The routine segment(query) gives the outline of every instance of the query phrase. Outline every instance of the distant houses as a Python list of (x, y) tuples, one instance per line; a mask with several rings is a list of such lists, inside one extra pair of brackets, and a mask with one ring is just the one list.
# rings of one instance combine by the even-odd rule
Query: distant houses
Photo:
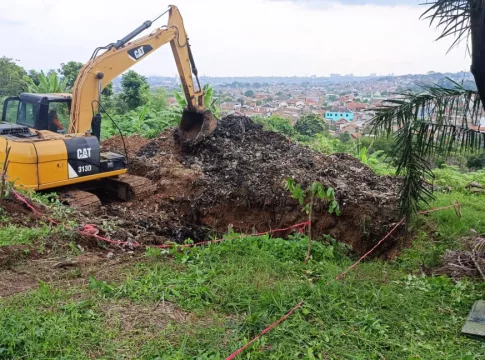
[(219, 105), (223, 116), (234, 113), (251, 117), (255, 116), (264, 118), (272, 116), (287, 118), (293, 126), (300, 117), (306, 114), (314, 114), (322, 116), (328, 124), (328, 128), (331, 134), (336, 135), (347, 133), (353, 137), (357, 137), (364, 133), (366, 125), (375, 113), (369, 108), (376, 107), (375, 103), (370, 104), (371, 100), (377, 95), (375, 88), (363, 91), (356, 89), (347, 89), (351, 93), (343, 94), (342, 92), (333, 94), (327, 92), (322, 88), (292, 87), (279, 85), (265, 90), (258, 89), (253, 96), (245, 95), (244, 89), (237, 89), (231, 93), (231, 89), (225, 90), (225, 100)]
[(353, 121), (354, 117), (354, 113), (349, 110), (343, 111), (338, 110), (336, 111), (326, 111), (325, 114), (325, 119), (329, 121), (337, 121), (341, 119), (343, 119), (349, 121)]

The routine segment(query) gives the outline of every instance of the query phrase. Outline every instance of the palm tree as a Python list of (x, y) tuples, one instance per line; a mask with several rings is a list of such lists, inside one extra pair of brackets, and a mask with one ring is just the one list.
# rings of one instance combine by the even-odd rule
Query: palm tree
[(32, 93), (63, 93), (67, 91), (67, 78), (65, 77), (59, 79), (56, 72), (52, 71), (46, 75), (42, 70), (38, 77), (39, 83), (37, 86), (34, 82), (33, 79), (28, 76), (24, 76), (23, 78), (27, 85), (28, 91)]
[(433, 176), (428, 159), (438, 154), (447, 156), (454, 151), (467, 151), (485, 148), (485, 135), (476, 127), (484, 114), (485, 84), (485, 0), (431, 0), (426, 3), (429, 7), (421, 17), (430, 21), (430, 25), (435, 25), (443, 30), (438, 39), (451, 36), (455, 38), (450, 49), (462, 41), (467, 41), (467, 50), (472, 56), (471, 72), (474, 77), (477, 90), (471, 90), (448, 78), (452, 86), (421, 85), (422, 92), (416, 93), (405, 91), (398, 98), (385, 101), (382, 107), (376, 109), (376, 115), (372, 121), (372, 129), (374, 133), (392, 135), (396, 139), (392, 155), (396, 158), (397, 174), (404, 176), (399, 195), (399, 203), (402, 214), (408, 218), (417, 211), (421, 202), (427, 202), (433, 197), (425, 178)]

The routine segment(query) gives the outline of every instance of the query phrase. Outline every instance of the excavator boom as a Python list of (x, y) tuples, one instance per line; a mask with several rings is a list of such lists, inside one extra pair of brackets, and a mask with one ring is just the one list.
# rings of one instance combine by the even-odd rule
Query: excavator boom
[[(99, 106), (102, 90), (115, 78), (164, 45), (170, 43), (186, 100), (187, 100), (187, 107), (184, 111), (179, 128), (179, 132), (185, 140), (191, 140), (203, 137), (213, 132), (217, 125), (217, 119), (203, 108), (204, 100), (204, 94), (200, 87), (197, 71), (181, 15), (177, 7), (170, 5), (168, 25), (156, 29), (152, 32), (133, 41), (130, 41), (152, 25), (152, 21), (146, 21), (140, 26), (122, 39), (103, 48), (97, 48), (92, 57), (81, 70), (73, 88), (73, 95), (69, 133), (86, 133), (92, 128), (95, 133), (100, 131), (95, 129), (100, 126), (93, 119), (94, 115), (99, 113)], [(192, 72), (197, 80), (198, 87), (197, 92), (194, 88)], [(102, 54), (98, 55), (100, 50), (105, 50)]]

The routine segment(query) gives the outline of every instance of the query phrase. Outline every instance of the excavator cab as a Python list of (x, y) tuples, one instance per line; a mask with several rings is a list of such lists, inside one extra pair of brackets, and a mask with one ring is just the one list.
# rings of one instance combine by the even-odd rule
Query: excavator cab
[(4, 103), (2, 117), (2, 122), (11, 124), (15, 124), (37, 130), (48, 130), (54, 132), (62, 132), (68, 129), (71, 104), (71, 94), (41, 94), (23, 93), (16, 97), (11, 97), (6, 99)]

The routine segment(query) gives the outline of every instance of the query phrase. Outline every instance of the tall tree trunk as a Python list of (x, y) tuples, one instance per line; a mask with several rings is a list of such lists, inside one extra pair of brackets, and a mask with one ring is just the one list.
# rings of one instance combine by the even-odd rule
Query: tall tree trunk
[(470, 70), (474, 77), (479, 95), (485, 108), (485, 24), (485, 2), (482, 0), (470, 0), (470, 12), (471, 40), (472, 64)]

